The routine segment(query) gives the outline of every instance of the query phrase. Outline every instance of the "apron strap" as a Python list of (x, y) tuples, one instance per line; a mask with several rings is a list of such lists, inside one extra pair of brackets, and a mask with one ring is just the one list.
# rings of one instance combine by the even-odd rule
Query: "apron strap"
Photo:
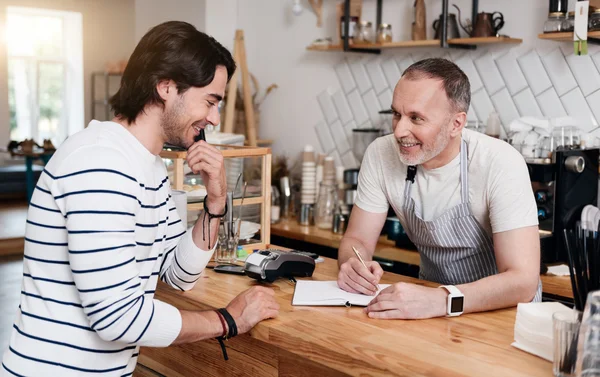
[(468, 161), (467, 144), (465, 140), (461, 138), (460, 161), (460, 171), (461, 193), (461, 199), (463, 204), (469, 202), (468, 179)]

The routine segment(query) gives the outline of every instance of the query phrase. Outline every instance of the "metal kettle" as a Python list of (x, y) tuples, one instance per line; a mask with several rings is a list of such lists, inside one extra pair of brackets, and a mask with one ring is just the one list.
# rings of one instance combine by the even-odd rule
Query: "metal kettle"
[[(447, 23), (447, 39), (451, 39), (460, 38), (457, 19), (455, 14), (451, 13), (452, 14), (448, 14)], [(443, 19), (443, 15), (440, 15), (438, 19), (433, 22), (434, 35), (434, 39), (441, 39), (442, 35), (442, 30), (440, 26)]]
[(454, 4), (452, 5), (457, 9), (459, 17), (459, 22), (462, 29), (471, 37), (486, 37), (497, 36), (499, 31), (504, 25), (504, 21), (503, 14), (499, 12), (488, 13), (482, 12), (478, 13), (473, 27), (468, 19), (466, 19), (464, 26), (461, 20), (461, 15), (460, 8)]

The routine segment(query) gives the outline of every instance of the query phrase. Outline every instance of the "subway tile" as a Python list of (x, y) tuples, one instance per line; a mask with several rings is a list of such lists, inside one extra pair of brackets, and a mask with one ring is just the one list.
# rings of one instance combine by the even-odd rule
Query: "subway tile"
[(349, 67), (346, 60), (336, 66), (335, 69), (337, 75), (341, 85), (347, 95), (351, 91), (356, 88), (356, 83), (352, 75)]
[(529, 88), (527, 88), (519, 93), (513, 97), (514, 103), (516, 106), (520, 115), (523, 116), (528, 116), (543, 117), (542, 112), (536, 101), (536, 100)]
[(354, 119), (358, 125), (362, 124), (368, 120), (369, 116), (366, 109), (362, 99), (358, 91), (359, 90), (355, 90), (349, 93), (347, 97), (349, 105), (354, 116)]
[(328, 127), (325, 122), (320, 122), (315, 126), (315, 130), (323, 151), (325, 153), (329, 153), (334, 150), (335, 150), (335, 146), (336, 147), (331, 134)]
[(397, 64), (401, 74), (411, 65), (415, 62), (409, 54), (404, 54), (399, 56), (396, 59)]
[(471, 92), (473, 93), (481, 89), (483, 85), (478, 73), (472, 61), (467, 54), (459, 59), (455, 62), (463, 71), (469, 79), (471, 88)]
[(554, 88), (550, 88), (536, 97), (537, 102), (544, 116), (549, 118), (566, 116), (567, 114), (565, 109), (556, 92)]
[(489, 115), (492, 111), (495, 111), (494, 106), (491, 101), (485, 89), (482, 89), (477, 92), (472, 94), (471, 105), (478, 119), (483, 122), (486, 122)]
[(333, 94), (332, 99), (338, 114), (340, 120), (342, 124), (346, 124), (353, 119), (353, 115), (348, 104), (347, 99), (343, 91), (339, 90)]
[(377, 126), (381, 123), (382, 119), (379, 111), (383, 109), (378, 100), (374, 90), (371, 89), (363, 95), (363, 100), (365, 104), (370, 119), (373, 124)]
[(331, 96), (329, 91), (324, 91), (319, 94), (317, 98), (320, 105), (321, 109), (328, 124), (332, 123), (338, 119), (338, 115), (333, 103)]
[(495, 60), (495, 62), (506, 86), (511, 94), (514, 95), (527, 87), (527, 82), (517, 62), (517, 58), (512, 50)]
[(337, 150), (335, 150), (327, 154), (330, 156), (334, 158), (335, 166), (343, 166), (343, 162), (341, 158), (339, 152), (338, 154)]
[(600, 119), (600, 90), (599, 90), (590, 95), (586, 98), (587, 102), (595, 117), (597, 123)]
[(361, 94), (365, 92), (372, 87), (371, 81), (368, 76), (364, 65), (362, 59), (356, 59), (350, 63), (350, 70), (356, 82), (358, 89)]
[(577, 83), (560, 49), (556, 48), (550, 53), (541, 58), (545, 69), (558, 95), (561, 96), (573, 89), (577, 86)]
[(586, 131), (593, 129), (597, 127), (597, 123), (580, 89), (578, 87), (560, 98), (566, 110), (567, 115), (577, 118), (578, 126), (581, 130)]
[(469, 121), (478, 120), (478, 118), (475, 112), (472, 103), (468, 110), (467, 115), (467, 120)]
[(378, 95), (378, 100), (381, 107), (381, 110), (389, 109), (391, 106), (393, 98), (393, 95), (392, 90), (388, 89)]
[(352, 151), (349, 151), (346, 153), (341, 156), (342, 163), (345, 169), (352, 169), (356, 168), (360, 165), (359, 164)]
[(365, 64), (366, 69), (374, 90), (376, 94), (379, 94), (388, 88), (388, 84), (381, 67), (381, 62), (378, 58)]
[(343, 127), (346, 135), (347, 141), (350, 147), (351, 149), (353, 145), (353, 129), (357, 128), (357, 126), (353, 119), (352, 121), (351, 121)]
[(401, 76), (401, 73), (394, 59), (388, 59), (384, 61), (380, 64), (388, 84), (388, 87), (392, 90), (394, 89)]
[(516, 119), (519, 118), (519, 114), (515, 105), (506, 87), (500, 91), (492, 96), (491, 99), (505, 129), (506, 129), (511, 122)]
[(374, 128), (374, 127), (370, 120), (368, 120), (358, 126), (358, 128), (365, 129), (370, 128)]
[(587, 96), (600, 89), (600, 74), (594, 64), (591, 57), (587, 55), (585, 56), (579, 56), (572, 54), (566, 57), (567, 62), (582, 92), (583, 96)]
[(475, 66), (488, 93), (492, 94), (497, 92), (505, 86), (505, 84), (500, 73), (493, 60), (490, 53), (484, 55), (478, 59), (474, 61)]
[(552, 84), (544, 67), (536, 51), (532, 49), (530, 52), (518, 58), (517, 60), (522, 71), (534, 95), (538, 95), (552, 86)]
[(338, 153), (342, 154), (349, 150), (350, 148), (345, 131), (340, 121), (338, 120), (330, 125), (330, 131), (333, 138), (337, 147)]

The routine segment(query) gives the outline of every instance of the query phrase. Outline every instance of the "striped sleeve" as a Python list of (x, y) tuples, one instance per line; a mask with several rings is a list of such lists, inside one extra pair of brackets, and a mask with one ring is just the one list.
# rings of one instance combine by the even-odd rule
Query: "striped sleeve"
[(68, 234), (68, 257), (76, 288), (91, 328), (105, 341), (131, 343), (143, 346), (167, 346), (174, 341), (181, 329), (181, 316), (176, 308), (144, 294), (136, 261), (136, 243), (135, 234), (136, 214), (140, 209), (139, 200), (140, 186), (135, 177), (133, 166), (118, 150), (106, 147), (93, 146), (78, 148), (55, 173), (51, 192), (58, 206), (65, 217)]
[(212, 250), (206, 251), (197, 247), (192, 238), (192, 228), (186, 230), (188, 224), (183, 224), (177, 211), (173, 200), (169, 194), (169, 217), (163, 262), (162, 263), (160, 273), (160, 279), (174, 288), (184, 291), (189, 290), (193, 287), (199, 278), (201, 273), (211, 259), (218, 242), (215, 242)]

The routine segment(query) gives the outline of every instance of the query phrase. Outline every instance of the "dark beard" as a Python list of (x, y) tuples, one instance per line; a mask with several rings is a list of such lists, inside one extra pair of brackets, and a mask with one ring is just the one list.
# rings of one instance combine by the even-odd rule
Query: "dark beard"
[(163, 114), (161, 121), (161, 125), (166, 143), (179, 147), (187, 149), (192, 145), (184, 139), (186, 132), (186, 128), (185, 124), (180, 124), (179, 119), (182, 112), (183, 102), (179, 102), (174, 105), (174, 107)]

